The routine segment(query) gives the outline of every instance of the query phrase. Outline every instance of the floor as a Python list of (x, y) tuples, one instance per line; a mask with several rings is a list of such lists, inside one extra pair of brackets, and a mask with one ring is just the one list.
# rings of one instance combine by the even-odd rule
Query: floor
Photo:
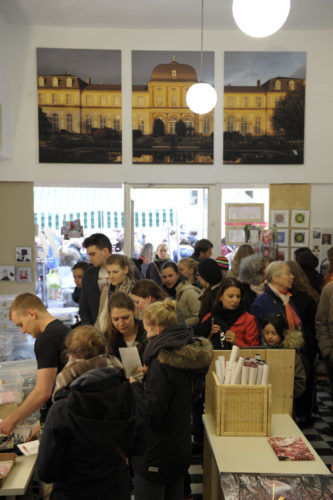
[[(317, 387), (317, 396), (318, 412), (313, 415), (314, 419), (314, 423), (312, 427), (303, 429), (303, 432), (329, 469), (333, 463), (333, 436), (325, 433), (327, 426), (331, 424), (333, 429), (333, 406), (331, 398), (328, 392), (328, 385), (326, 379), (325, 378), (318, 380)], [(190, 469), (193, 500), (202, 500), (202, 480), (203, 476), (202, 461), (202, 455), (193, 456)], [(39, 498), (30, 490), (22, 499), (31, 500)]]

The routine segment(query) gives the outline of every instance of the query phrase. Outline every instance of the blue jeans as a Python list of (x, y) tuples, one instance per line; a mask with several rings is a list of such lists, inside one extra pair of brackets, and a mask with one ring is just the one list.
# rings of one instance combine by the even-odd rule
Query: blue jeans
[(183, 500), (184, 492), (183, 478), (177, 481), (171, 483), (163, 484), (159, 484), (153, 483), (147, 480), (135, 472), (134, 484), (135, 500)]

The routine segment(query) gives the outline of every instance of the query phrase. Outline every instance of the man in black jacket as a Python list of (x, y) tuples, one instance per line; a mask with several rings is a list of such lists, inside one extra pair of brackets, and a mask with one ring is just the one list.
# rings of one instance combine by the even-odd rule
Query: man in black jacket
[(96, 320), (98, 313), (100, 296), (101, 292), (105, 286), (109, 286), (109, 281), (105, 264), (106, 260), (112, 253), (112, 245), (108, 237), (101, 233), (95, 233), (84, 240), (83, 247), (86, 248), (90, 263), (93, 264), (85, 272), (83, 276), (81, 291), (79, 312), (82, 324), (94, 324)]

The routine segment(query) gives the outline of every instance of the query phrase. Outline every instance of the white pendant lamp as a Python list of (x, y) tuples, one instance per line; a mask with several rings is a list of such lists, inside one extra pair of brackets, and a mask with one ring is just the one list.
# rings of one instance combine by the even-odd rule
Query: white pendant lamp
[(250, 36), (259, 38), (266, 37), (273, 34), (281, 28), (285, 22), (289, 14), (290, 8), (290, 0), (233, 0), (232, 10), (235, 22), (241, 31)]
[(201, 0), (201, 40), (200, 63), (200, 83), (193, 84), (188, 90), (186, 96), (186, 101), (187, 105), (194, 113), (201, 114), (205, 114), (212, 110), (215, 106), (217, 101), (217, 97), (216, 90), (208, 83), (202, 82), (202, 73), (203, 51), (203, 4), (204, 0)]

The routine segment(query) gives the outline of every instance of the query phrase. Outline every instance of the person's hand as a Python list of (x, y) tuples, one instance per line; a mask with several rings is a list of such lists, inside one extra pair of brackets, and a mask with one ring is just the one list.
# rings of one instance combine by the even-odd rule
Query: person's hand
[(147, 365), (143, 365), (145, 366), (138, 367), (136, 371), (136, 374), (142, 373), (145, 374), (148, 370), (148, 369)]
[(36, 440), (38, 437), (37, 435), (41, 428), (40, 424), (39, 423), (34, 426), (33, 426), (29, 435), (27, 439), (26, 440), (27, 442)]
[(13, 431), (17, 423), (16, 418), (11, 415), (10, 415), (0, 422), (0, 434), (3, 434), (9, 436)]
[(130, 376), (129, 378), (129, 382), (132, 383), (134, 383), (138, 381), (133, 377)]
[(231, 330), (227, 330), (225, 338), (227, 342), (234, 344), (236, 343), (236, 334)]
[(221, 331), (221, 327), (220, 326), (215, 324), (214, 319), (215, 318), (212, 318), (211, 325), (210, 333), (209, 334), (208, 339), (211, 339), (213, 336)]

